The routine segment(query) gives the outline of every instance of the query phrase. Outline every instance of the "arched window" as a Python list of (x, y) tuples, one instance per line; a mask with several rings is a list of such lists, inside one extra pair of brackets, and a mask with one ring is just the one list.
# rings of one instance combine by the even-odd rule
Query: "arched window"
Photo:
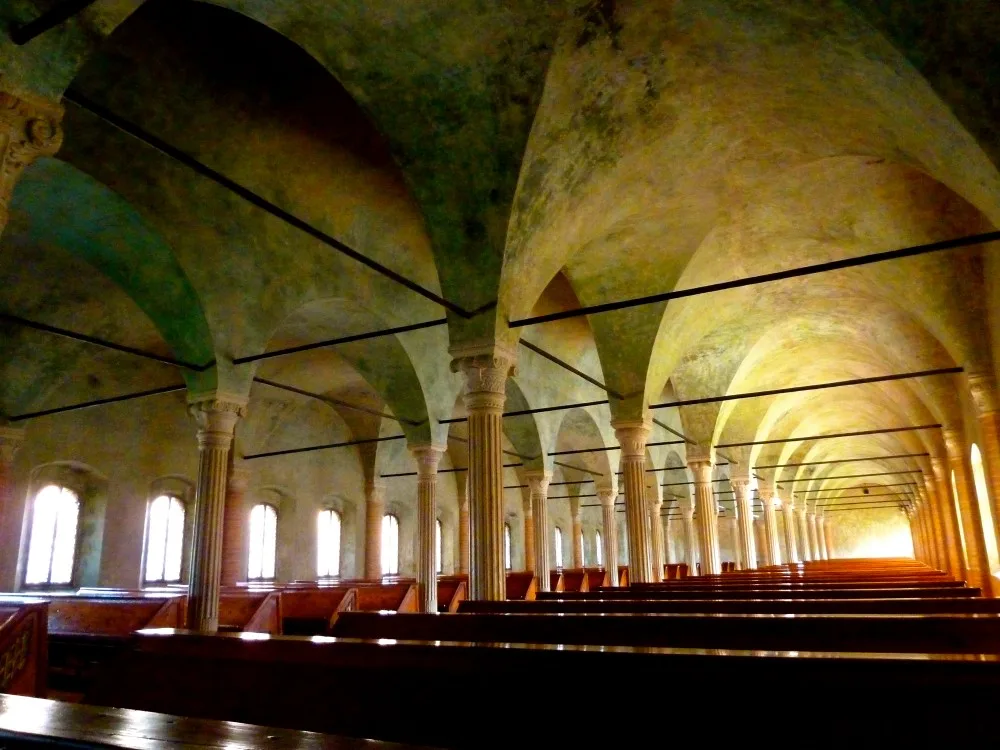
[(504, 553), (505, 569), (509, 571), (512, 567), (511, 548), (511, 529), (509, 524), (505, 523), (504, 526)]
[(399, 529), (397, 516), (391, 514), (387, 514), (383, 516), (382, 525), (381, 558), (382, 575), (394, 575), (398, 573), (399, 563)]
[(603, 558), (602, 537), (600, 531), (595, 531), (595, 558), (597, 567), (603, 566)]
[(56, 485), (47, 485), (37, 493), (33, 506), (29, 550), (25, 581), (26, 585), (68, 584), (72, 582), (76, 548), (76, 542), (80, 505), (78, 495), (68, 488)]
[(979, 511), (981, 519), (990, 571), (996, 573), (1000, 567), (1000, 552), (998, 548), (994, 522), (988, 487), (986, 480), (982, 458), (979, 448), (976, 444), (972, 444), (970, 457)]
[(148, 513), (144, 580), (148, 583), (162, 583), (177, 582), (181, 581), (185, 518), (185, 506), (179, 498), (169, 495), (160, 495), (150, 503)]
[(554, 544), (555, 566), (557, 569), (563, 567), (562, 533), (561, 529), (558, 527), (554, 527)]
[(331, 577), (340, 575), (341, 518), (339, 513), (331, 509), (319, 511), (318, 518), (317, 551), (317, 577)]
[(273, 579), (275, 575), (276, 529), (277, 514), (274, 506), (267, 504), (258, 504), (253, 507), (250, 516), (248, 571), (248, 578), (252, 580), (262, 580)]
[(443, 571), (443, 554), (442, 525), (440, 519), (436, 519), (435, 524), (435, 570), (437, 574), (441, 574)]
[(968, 557), (966, 541), (964, 532), (964, 528), (957, 490), (956, 479), (954, 471), (951, 471), (951, 482), (952, 496), (957, 523), (963, 558), (967, 566), (968, 563)]

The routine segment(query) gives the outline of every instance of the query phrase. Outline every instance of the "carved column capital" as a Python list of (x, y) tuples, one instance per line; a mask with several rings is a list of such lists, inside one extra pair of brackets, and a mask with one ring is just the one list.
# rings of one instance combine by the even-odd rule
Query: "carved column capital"
[(237, 422), (247, 414), (247, 398), (231, 394), (217, 392), (189, 398), (189, 410), (197, 425), (199, 446), (203, 448), (216, 447), (228, 448), (232, 441)]
[(634, 420), (618, 420), (611, 422), (621, 449), (622, 459), (635, 459), (644, 458), (646, 445), (652, 429), (652, 415), (646, 414), (643, 418)]
[(941, 431), (945, 445), (948, 458), (950, 460), (964, 455), (964, 442), (962, 432), (954, 428), (948, 428)]
[(25, 436), (25, 430), (21, 428), (5, 426), (0, 426), (0, 463), (4, 466), (10, 466), (13, 462), (17, 452), (19, 451), (23, 444)]
[(465, 386), (463, 397), (467, 409), (471, 409), (502, 412), (505, 400), (506, 381), (508, 377), (516, 376), (517, 352), (498, 343), (455, 347), (450, 350), (452, 357), (451, 368), (453, 372), (462, 372), (465, 377)]
[(436, 478), (439, 463), (446, 449), (444, 447), (431, 444), (413, 446), (409, 448), (417, 463), (417, 468), (418, 480), (432, 479)]
[(973, 373), (968, 375), (968, 384), (971, 397), (977, 416), (981, 416), (998, 411), (995, 377), (988, 373)]
[(550, 472), (540, 471), (530, 471), (525, 473), (525, 478), (527, 479), (531, 496), (547, 496), (548, 487), (552, 476)]
[(22, 172), (39, 157), (55, 155), (62, 143), (63, 135), (61, 124), (64, 111), (61, 105), (53, 101), (23, 93), (14, 93), (3, 88), (4, 84), (0, 79), (0, 230), (6, 223), (9, 206), (14, 187)]
[(708, 457), (702, 456), (697, 456), (694, 458), (689, 458), (687, 464), (693, 475), (695, 484), (707, 484), (712, 482), (712, 462)]
[(741, 477), (734, 478), (730, 477), (730, 483), (736, 499), (740, 499), (746, 496), (749, 488), (749, 479)]
[(759, 484), (757, 489), (758, 495), (763, 505), (765, 505), (769, 502), (773, 503), (774, 495), (774, 491), (773, 487), (767, 484)]
[(613, 508), (617, 494), (616, 490), (609, 488), (598, 488), (597, 492), (600, 503), (603, 508)]
[(384, 505), (384, 500), (386, 485), (385, 483), (377, 480), (367, 481), (364, 488), (366, 503)]

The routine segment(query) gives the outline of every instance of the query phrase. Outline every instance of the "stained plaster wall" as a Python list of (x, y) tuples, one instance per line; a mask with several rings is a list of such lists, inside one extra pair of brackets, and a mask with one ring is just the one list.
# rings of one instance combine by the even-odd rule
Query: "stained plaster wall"
[(835, 554), (838, 558), (849, 557), (884, 557), (913, 556), (913, 548), (911, 534), (908, 520), (901, 510), (894, 508), (831, 513), (827, 514), (827, 533), (832, 539)]

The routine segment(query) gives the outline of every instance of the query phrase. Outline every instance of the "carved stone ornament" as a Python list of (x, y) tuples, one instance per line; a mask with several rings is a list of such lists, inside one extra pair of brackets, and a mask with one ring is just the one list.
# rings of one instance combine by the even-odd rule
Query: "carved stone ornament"
[(525, 472), (525, 478), (527, 479), (531, 496), (546, 496), (551, 478), (551, 473), (540, 471)]
[(613, 507), (614, 505), (617, 493), (611, 489), (598, 489), (597, 493), (602, 507)]
[(998, 411), (997, 403), (995, 379), (987, 373), (968, 374), (968, 382), (971, 398), (977, 414), (980, 416)]
[(646, 444), (652, 429), (652, 421), (651, 416), (647, 414), (642, 419), (630, 420), (617, 420), (612, 422), (616, 437), (621, 448), (621, 456), (625, 459), (645, 459)]
[(62, 145), (63, 135), (61, 124), (64, 112), (61, 105), (43, 98), (9, 92), (0, 87), (0, 229), (6, 222), (9, 205), (14, 187), (24, 169), (40, 157), (54, 155)]
[(197, 425), (199, 442), (203, 448), (214, 447), (228, 447), (231, 443), (237, 422), (247, 414), (247, 398), (219, 392), (189, 399), (189, 410)]
[(472, 346), (454, 347), (449, 351), (453, 357), (451, 368), (453, 372), (462, 372), (466, 379), (463, 397), (466, 408), (471, 411), (502, 411), (506, 395), (506, 381), (508, 377), (516, 375), (516, 352), (498, 344), (485, 344)]
[(767, 484), (758, 484), (758, 495), (762, 503), (769, 501), (773, 501), (774, 495), (773, 487)]
[(436, 478), (439, 463), (446, 448), (435, 445), (420, 445), (411, 447), (410, 450), (416, 460), (417, 466), (418, 479), (432, 479)]
[(3, 465), (8, 466), (12, 464), (16, 454), (23, 444), (25, 435), (25, 432), (23, 428), (0, 426), (0, 461)]
[(956, 429), (944, 429), (942, 434), (949, 460), (956, 459), (961, 459), (964, 453), (962, 435), (960, 431)]

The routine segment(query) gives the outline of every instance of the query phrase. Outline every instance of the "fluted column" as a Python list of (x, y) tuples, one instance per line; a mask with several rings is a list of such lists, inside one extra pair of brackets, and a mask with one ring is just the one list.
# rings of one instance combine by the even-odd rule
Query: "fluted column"
[(820, 559), (825, 560), (829, 559), (826, 542), (825, 515), (823, 514), (819, 514), (815, 515), (816, 521), (818, 544), (818, 548)]
[(806, 516), (806, 501), (803, 501), (802, 507), (797, 507), (795, 511), (796, 529), (797, 543), (800, 553), (801, 560), (804, 562), (813, 560), (810, 547), (808, 529), (808, 522)]
[(762, 557), (765, 565), (770, 566), (782, 564), (776, 514), (774, 504), (774, 498), (773, 487), (761, 485), (758, 488), (758, 495), (761, 501), (763, 509), (762, 514), (765, 532), (765, 544)]
[(685, 539), (685, 548), (686, 560), (689, 570), (689, 575), (696, 575), (698, 570), (697, 565), (699, 559), (698, 550), (698, 539), (694, 521), (694, 503), (692, 499), (682, 508)]
[(62, 145), (63, 135), (61, 124), (64, 109), (56, 102), (21, 92), (13, 92), (3, 89), (4, 82), (0, 79), (0, 235), (6, 226), (9, 216), (9, 208), (15, 186), (25, 169), (40, 157), (54, 155)]
[(673, 522), (669, 512), (669, 502), (668, 505), (668, 512), (662, 515), (661, 522), (663, 527), (662, 531), (664, 539), (664, 548), (665, 562), (668, 564), (676, 564), (677, 558), (675, 544), (673, 537)]
[(754, 518), (753, 523), (757, 554), (756, 563), (758, 567), (763, 567), (767, 565), (766, 555), (767, 539), (767, 533), (762, 513), (761, 516)]
[[(1000, 520), (1000, 407), (995, 380), (990, 374), (970, 374), (968, 378), (971, 396), (979, 425), (982, 442), (981, 451), (984, 471), (989, 490), (992, 513), (995, 526)], [(997, 540), (1000, 540), (1000, 526), (995, 529)]]
[(788, 556), (788, 563), (798, 563), (802, 561), (799, 555), (798, 547), (796, 539), (796, 530), (795, 507), (794, 502), (790, 495), (789, 498), (783, 502), (782, 509), (783, 513), (786, 548)]
[(617, 493), (615, 488), (598, 488), (597, 492), (601, 505), (603, 530), (602, 537), (604, 564), (609, 574), (609, 581), (611, 586), (618, 586), (617, 529), (614, 504)]
[(551, 477), (551, 473), (540, 471), (532, 471), (526, 473), (534, 519), (534, 545), (535, 555), (534, 570), (537, 582), (537, 591), (550, 591), (550, 564), (547, 503), (547, 492)]
[(369, 580), (380, 580), (382, 576), (382, 522), (385, 511), (385, 503), (384, 499), (385, 489), (384, 483), (377, 481), (370, 481), (365, 484), (366, 511), (365, 542), (365, 578)]
[(950, 570), (953, 575), (968, 581), (968, 564), (965, 544), (958, 517), (956, 504), (951, 488), (946, 459), (932, 455), (931, 460), (933, 483), (929, 477), (925, 477), (925, 483), (929, 496), (932, 500), (932, 508), (935, 525), (939, 527), (946, 544)]
[(411, 451), (417, 463), (417, 579), (419, 610), (423, 612), (437, 612), (436, 529), (436, 496), (438, 464), (446, 448), (432, 445), (412, 446)]
[(647, 497), (647, 504), (649, 515), (652, 568), (652, 582), (659, 582), (663, 580), (664, 574), (664, 562), (665, 558), (663, 547), (662, 524), (660, 520), (660, 513), (662, 506), (662, 501), (655, 490), (651, 489)]
[(244, 579), (248, 553), (248, 530), (249, 514), (246, 504), (246, 492), (248, 487), (249, 469), (243, 461), (236, 458), (231, 449), (230, 454), (223, 523), (223, 551), (221, 581), (221, 586), (232, 586)]
[(190, 629), (211, 633), (218, 630), (218, 614), (223, 553), (223, 525), (227, 486), (227, 472), (230, 450), (237, 422), (246, 412), (247, 399), (233, 395), (213, 394), (207, 397), (191, 398), (190, 411), (196, 422), (199, 451), (199, 466), (196, 493), (196, 511), (188, 593), (187, 625)]
[[(935, 505), (926, 488), (927, 484), (925, 476), (922, 481), (918, 480), (917, 490), (919, 519), (922, 527), (923, 539), (923, 551), (928, 563), (938, 569), (945, 571), (951, 571), (954, 563), (950, 558), (940, 513), (935, 513)], [(952, 573), (957, 576), (962, 574), (957, 570)]]
[(515, 371), (516, 353), (496, 344), (490, 346), (452, 349), (452, 369), (463, 373), (466, 381), (463, 399), (468, 415), (469, 463), (467, 478), (470, 502), (472, 537), (470, 584), (470, 600), (504, 600), (506, 579), (504, 560), (504, 509), (502, 443), (502, 416), (507, 378)]
[(536, 560), (535, 535), (534, 512), (530, 495), (523, 502), (523, 525), (524, 545), (525, 571), (535, 572)]
[(972, 482), (967, 469), (966, 454), (966, 444), (959, 430), (943, 430), (944, 438), (953, 487), (957, 499), (965, 540), (968, 563), (968, 580), (970, 585), (982, 588), (984, 596), (992, 596), (991, 587), (992, 577), (990, 573), (985, 541), (979, 509), (973, 494)]
[[(726, 532), (729, 537), (731, 546), (733, 551), (733, 561), (737, 570), (744, 570), (743, 552), (741, 547), (740, 532), (740, 521), (737, 510), (727, 516), (720, 516), (720, 525), (725, 524)], [(721, 550), (720, 552), (720, 562), (721, 560)]]
[(811, 554), (813, 560), (822, 560), (822, 555), (819, 546), (818, 537), (817, 518), (814, 509), (807, 513), (807, 526), (809, 535)]
[(830, 559), (836, 559), (835, 545), (834, 542), (834, 522), (832, 518), (825, 518), (825, 539), (827, 558)]
[(734, 492), (735, 504), (738, 509), (739, 537), (739, 543), (742, 555), (743, 563), (742, 569), (757, 569), (757, 554), (753, 523), (753, 515), (752, 498), (749, 491), (749, 477), (732, 477), (730, 482)]
[(572, 536), (572, 568), (582, 568), (584, 564), (582, 529), (582, 523), (579, 498), (574, 496), (570, 501)]
[(716, 575), (721, 573), (721, 559), (718, 535), (718, 511), (712, 483), (712, 463), (709, 457), (700, 457), (688, 458), (688, 465), (694, 477), (695, 498), (698, 520), (697, 526), (701, 553), (701, 575)]
[(470, 571), (470, 556), (471, 550), (470, 546), (471, 536), (469, 503), (465, 482), (459, 482), (458, 513), (459, 522), (458, 529), (459, 535), (458, 539), (459, 557), (459, 574), (468, 575)]
[(621, 450), (621, 465), (624, 481), (629, 560), (629, 581), (635, 583), (653, 582), (653, 566), (648, 509), (645, 499), (645, 446), (651, 430), (651, 420), (648, 415), (641, 420), (615, 421), (613, 425)]

